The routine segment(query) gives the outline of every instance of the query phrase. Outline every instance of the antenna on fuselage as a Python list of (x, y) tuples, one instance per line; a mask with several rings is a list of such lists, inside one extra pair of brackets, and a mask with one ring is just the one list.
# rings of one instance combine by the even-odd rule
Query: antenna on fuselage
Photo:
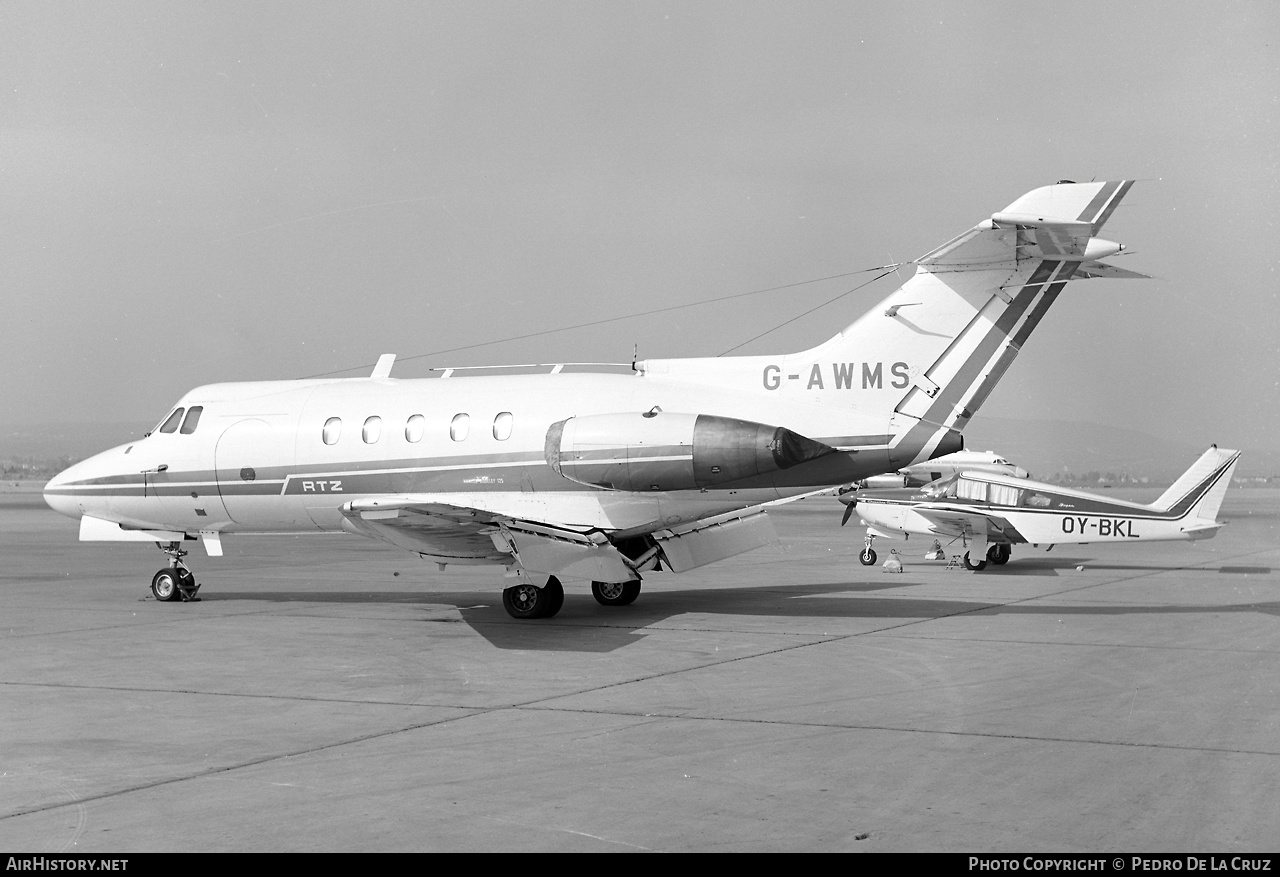
[(393, 353), (387, 353), (380, 356), (369, 378), (385, 378), (389, 377), (397, 355)]

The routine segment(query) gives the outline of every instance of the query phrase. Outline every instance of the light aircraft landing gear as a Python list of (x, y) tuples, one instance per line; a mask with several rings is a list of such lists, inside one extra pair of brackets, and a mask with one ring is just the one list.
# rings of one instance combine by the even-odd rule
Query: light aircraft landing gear
[(156, 599), (161, 602), (168, 602), (180, 600), (184, 602), (194, 601), (200, 586), (196, 583), (193, 575), (181, 560), (187, 553), (178, 542), (156, 543), (170, 558), (169, 566), (158, 571), (153, 577), (151, 584), (151, 590)]
[(1011, 556), (1011, 546), (1007, 544), (997, 544), (989, 547), (987, 554), (987, 560), (996, 565), (1003, 565), (1007, 563)]
[(555, 616), (562, 607), (564, 599), (564, 592), (561, 583), (555, 576), (551, 576), (544, 587), (540, 588), (528, 583), (523, 583), (503, 590), (503, 604), (510, 617), (520, 619), (549, 618)]
[(641, 591), (641, 582), (638, 578), (624, 583), (611, 583), (592, 581), (592, 594), (598, 603), (605, 606), (618, 606), (629, 605), (635, 601)]
[(964, 556), (964, 562), (965, 568), (974, 571), (979, 571), (985, 568), (987, 564), (986, 558), (975, 563), (970, 560), (970, 555), (967, 551)]
[(864, 538), (864, 549), (859, 555), (859, 559), (862, 565), (870, 566), (875, 564), (877, 559), (877, 555), (872, 546), (874, 537), (869, 531)]

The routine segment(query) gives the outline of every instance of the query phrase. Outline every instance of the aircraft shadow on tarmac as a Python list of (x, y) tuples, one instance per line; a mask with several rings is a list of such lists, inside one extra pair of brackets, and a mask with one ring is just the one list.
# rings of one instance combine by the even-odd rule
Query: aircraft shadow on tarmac
[[(1184, 565), (1173, 562), (1162, 564), (1101, 561), (1093, 557), (1060, 555), (1048, 557), (1042, 555), (1031, 557), (1015, 557), (1005, 566), (988, 565), (979, 575), (1015, 576), (1019, 575), (1042, 576), (1059, 576), (1061, 571), (1075, 571), (1078, 566), (1087, 571), (1126, 572), (1190, 572), (1252, 574), (1270, 574), (1273, 568), (1262, 566), (1224, 566), (1219, 568), (1205, 567), (1193, 563)], [(908, 572), (921, 566), (940, 568), (944, 565), (940, 561), (903, 560)]]
[(508, 617), (498, 601), (472, 592), (255, 592), (209, 596), (210, 601), (246, 600), (332, 604), (416, 604), (422, 606), (424, 624), (463, 623), (499, 649), (607, 653), (635, 643), (648, 634), (646, 628), (663, 626), (682, 616), (698, 615), (828, 619), (882, 619), (888, 623), (972, 615), (1011, 614), (1030, 616), (1074, 616), (1205, 614), (1251, 612), (1280, 617), (1280, 602), (1190, 605), (1064, 605), (1052, 601), (1052, 594), (1034, 603), (901, 596), (875, 596), (875, 591), (919, 587), (937, 583), (903, 582), (895, 576), (895, 581), (883, 580), (702, 589), (682, 591), (655, 590), (641, 594), (639, 602), (627, 607), (601, 607), (590, 596), (569, 592), (560, 613), (553, 619), (519, 621)]

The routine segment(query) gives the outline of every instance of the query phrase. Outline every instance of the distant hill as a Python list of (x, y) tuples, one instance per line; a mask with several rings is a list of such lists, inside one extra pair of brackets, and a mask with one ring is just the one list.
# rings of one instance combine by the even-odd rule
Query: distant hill
[(1197, 444), (1089, 422), (987, 418), (978, 415), (965, 431), (965, 447), (975, 450), (993, 450), (1030, 471), (1035, 478), (1044, 479), (1065, 471), (1079, 475), (1091, 471), (1122, 473), (1168, 483), (1181, 474), (1207, 448), (1210, 441), (1242, 450), (1243, 454), (1236, 472), (1236, 476), (1263, 477), (1280, 474), (1280, 453), (1270, 448), (1248, 448), (1233, 444), (1229, 435), (1213, 435), (1207, 428), (1205, 444)]

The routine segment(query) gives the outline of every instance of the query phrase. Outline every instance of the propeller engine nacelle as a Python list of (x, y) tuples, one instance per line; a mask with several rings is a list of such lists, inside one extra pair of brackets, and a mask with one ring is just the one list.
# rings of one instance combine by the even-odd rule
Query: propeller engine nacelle
[(765, 475), (835, 452), (833, 448), (781, 427), (710, 415), (667, 413), (656, 410), (645, 413), (627, 413), (573, 417), (553, 424), (546, 433), (546, 462), (559, 474), (578, 483), (612, 489), (638, 491), (699, 489)]

